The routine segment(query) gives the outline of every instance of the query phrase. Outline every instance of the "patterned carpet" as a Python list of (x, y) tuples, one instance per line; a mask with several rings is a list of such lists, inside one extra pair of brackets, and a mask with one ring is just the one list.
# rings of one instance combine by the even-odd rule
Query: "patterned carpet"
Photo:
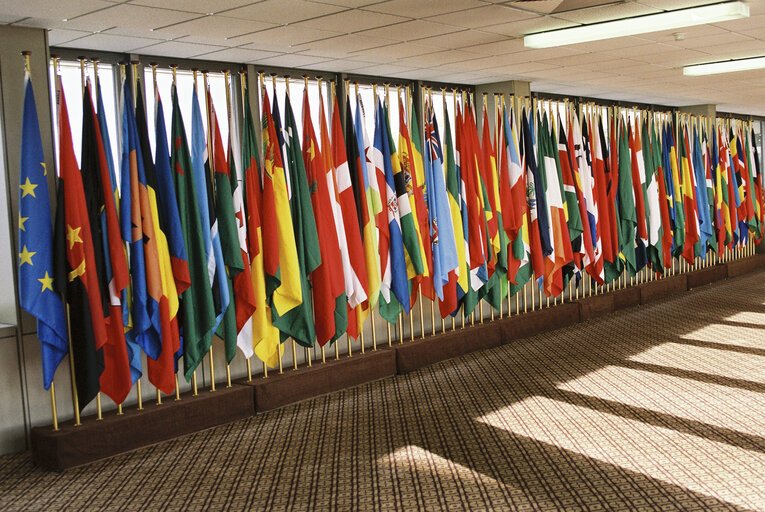
[(27, 453), (0, 458), (0, 510), (124, 509), (129, 510), (560, 510), (572, 511), (765, 510), (765, 271), (684, 294), (677, 298), (633, 309), (400, 376), (334, 394), (60, 474), (46, 473), (34, 468)]

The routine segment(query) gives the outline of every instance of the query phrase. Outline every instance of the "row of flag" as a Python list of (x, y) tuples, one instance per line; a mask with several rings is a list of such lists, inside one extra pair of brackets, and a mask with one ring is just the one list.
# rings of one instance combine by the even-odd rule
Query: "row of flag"
[[(305, 347), (332, 343), (344, 334), (356, 339), (374, 309), (391, 324), (423, 297), (436, 301), (442, 317), (472, 313), (482, 299), (500, 310), (501, 301), (533, 280), (548, 297), (560, 295), (569, 282), (577, 283), (586, 275), (598, 284), (609, 283), (625, 272), (633, 276), (646, 267), (661, 275), (677, 256), (688, 260), (760, 239), (763, 235), (761, 173), (753, 132), (737, 125), (694, 123), (680, 116), (577, 113), (500, 106), (491, 117), (484, 105), (480, 132), (473, 102), (462, 100), (440, 130), (432, 101), (425, 97), (422, 117), (399, 99), (398, 134), (392, 133), (388, 103), (377, 97), (368, 114), (358, 93), (354, 110), (348, 97), (343, 122), (337, 99), (319, 101), (318, 125), (313, 124), (307, 88), (302, 97), (302, 137), (287, 93), (283, 108), (262, 88), (261, 145), (245, 89), (242, 112), (228, 112), (229, 140), (223, 141), (211, 98), (200, 100), (194, 87), (190, 132), (184, 126), (175, 85), (171, 94), (172, 124), (168, 141), (162, 101), (155, 86), (155, 131), (150, 135), (140, 81), (134, 95), (126, 80), (122, 86), (119, 166), (114, 165), (100, 87), (84, 89), (81, 166), (75, 157), (63, 89), (57, 79), (59, 154), (56, 221), (51, 222), (48, 182), (31, 82), (27, 74), (23, 121), (19, 205), (19, 288), (22, 307), (37, 318), (46, 390), (71, 345), (80, 408), (84, 407), (101, 391), (120, 404), (145, 370), (151, 383), (166, 394), (174, 392), (179, 361), (188, 380), (209, 351), (215, 334), (224, 342), (227, 363), (240, 351), (247, 359), (255, 355), (268, 367), (278, 366), (288, 337)], [(366, 115), (373, 117), (374, 132), (367, 132)]]

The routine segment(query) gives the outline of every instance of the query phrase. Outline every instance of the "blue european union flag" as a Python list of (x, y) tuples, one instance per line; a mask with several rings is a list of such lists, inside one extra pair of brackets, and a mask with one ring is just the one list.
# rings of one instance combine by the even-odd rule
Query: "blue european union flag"
[(53, 262), (53, 237), (46, 165), (44, 159), (33, 89), (28, 73), (25, 78), (25, 96), (22, 123), (19, 204), (19, 257), (18, 278), (19, 294), (22, 308), (37, 318), (37, 334), (41, 344), (44, 387), (49, 389), (58, 366), (68, 352), (66, 315), (62, 299), (54, 289)]

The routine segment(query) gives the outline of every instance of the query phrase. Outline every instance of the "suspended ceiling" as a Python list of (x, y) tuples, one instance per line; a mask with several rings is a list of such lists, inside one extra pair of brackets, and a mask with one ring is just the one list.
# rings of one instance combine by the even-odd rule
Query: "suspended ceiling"
[(624, 101), (676, 105), (715, 103), (720, 111), (765, 115), (765, 70), (703, 77), (683, 77), (682, 65), (745, 57), (765, 55), (765, 0), (749, 0), (751, 16), (740, 20), (548, 49), (531, 50), (523, 48), (523, 34), (710, 3), (709, 0), (551, 0), (525, 1), (459, 0), (261, 0), (117, 0), (4, 0), (0, 5), (0, 24), (48, 28), (51, 46), (291, 67), (402, 78), (477, 84), (517, 79), (531, 81), (533, 90), (562, 94), (600, 97)]

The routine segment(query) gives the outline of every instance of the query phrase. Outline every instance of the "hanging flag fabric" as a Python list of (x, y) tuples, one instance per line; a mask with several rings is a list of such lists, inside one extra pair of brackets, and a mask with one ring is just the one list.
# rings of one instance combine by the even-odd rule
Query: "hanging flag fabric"
[(685, 240), (682, 254), (688, 263), (692, 264), (695, 257), (695, 246), (699, 241), (699, 220), (696, 199), (696, 190), (691, 152), (689, 142), (686, 126), (681, 125), (680, 130), (680, 151), (679, 158), (682, 181), (682, 194), (684, 206), (685, 218)]
[[(244, 172), (240, 135), (241, 131), (237, 111), (241, 112), (241, 105), (237, 100), (235, 80), (226, 85), (230, 90), (231, 105), (229, 109), (229, 117), (228, 166), (234, 221), (236, 232), (236, 243), (242, 263), (242, 271), (231, 276), (236, 324), (236, 345), (248, 360), (253, 354), (253, 316), (258, 305), (252, 272), (252, 264), (248, 244), (248, 224), (243, 192), (244, 186), (242, 177)], [(262, 262), (261, 264), (261, 280), (262, 278)], [(261, 291), (265, 289), (261, 285)]]
[(380, 288), (380, 260), (377, 223), (379, 217), (383, 212), (379, 185), (373, 160), (374, 156), (374, 150), (367, 134), (364, 110), (361, 95), (357, 94), (354, 126), (360, 158), (364, 190), (363, 196), (366, 200), (361, 209), (366, 211), (362, 227), (362, 234), (368, 281), (367, 280), (368, 292), (369, 310), (373, 311), (377, 304)]
[(210, 170), (208, 141), (205, 133), (196, 85), (192, 94), (192, 122), (191, 151), (192, 167), (196, 193), (202, 227), (202, 235), (205, 242), (209, 284), (212, 290), (216, 316), (216, 320), (213, 330), (214, 334), (223, 320), (230, 302), (230, 296), (219, 233), (219, 227), (216, 213), (212, 182), (210, 178)]
[(668, 195), (672, 195), (672, 209), (674, 222), (673, 229), (674, 236), (673, 243), (673, 256), (676, 257), (682, 254), (685, 243), (685, 212), (683, 196), (683, 191), (681, 185), (681, 172), (679, 162), (679, 155), (677, 147), (677, 139), (675, 136), (675, 131), (668, 121), (664, 128), (664, 138), (665, 143), (664, 147), (667, 148), (665, 161), (668, 160), (671, 180), (667, 182), (671, 184), (671, 194), (668, 189)]
[[(410, 136), (406, 121), (405, 110), (399, 95), (398, 101), (399, 121), (399, 140), (398, 149), (395, 156), (391, 155), (394, 176), (399, 194), (399, 206), (407, 269), (407, 276), (410, 282), (410, 308), (404, 310), (407, 314), (413, 306), (421, 282), (424, 278), (429, 276), (427, 258), (429, 251), (426, 251), (422, 231), (422, 220), (419, 209), (424, 210), (424, 206), (420, 208), (421, 191), (417, 179), (417, 171), (413, 156), (413, 150)], [(391, 148), (395, 148), (394, 140), (391, 133), (389, 144)], [(398, 190), (399, 180), (401, 182), (405, 196)], [(408, 204), (403, 204), (405, 198)], [(427, 228), (427, 216), (425, 222)]]
[(25, 91), (22, 119), (21, 136), (18, 226), (18, 245), (21, 249), (18, 262), (18, 290), (21, 307), (36, 318), (38, 338), (41, 344), (42, 376), (45, 389), (49, 389), (58, 366), (68, 352), (67, 319), (59, 288), (52, 286), (56, 278), (54, 264), (54, 244), (48, 183), (48, 172), (44, 157), (33, 89), (29, 74), (25, 73), (24, 83)]
[(342, 259), (334, 219), (333, 209), (324, 162), (312, 123), (307, 87), (303, 95), (303, 157), (308, 188), (317, 231), (321, 263), (311, 275), (311, 280), (314, 296), (316, 339), (321, 347), (338, 339), (347, 329), (347, 301), (344, 284)]
[(306, 173), (300, 146), (299, 137), (289, 96), (285, 94), (285, 126), (287, 134), (286, 151), (291, 187), (290, 208), (298, 260), (298, 275), (301, 287), (302, 303), (280, 317), (279, 321), (274, 323), (280, 330), (284, 339), (287, 335), (303, 346), (310, 347), (314, 345), (316, 336), (313, 319), (313, 310), (309, 280), (309, 275), (314, 272), (321, 263), (320, 246), (306, 178)]
[[(413, 212), (417, 220), (417, 225), (422, 244), (421, 248), (423, 261), (424, 272), (420, 286), (423, 295), (434, 302), (435, 294), (432, 273), (433, 262), (432, 249), (432, 243), (429, 230), (429, 219), (427, 209), (427, 198), (429, 193), (424, 172), (423, 147), (422, 143), (423, 137), (415, 110), (414, 105), (407, 101), (410, 113), (409, 117), (410, 123), (402, 125), (409, 133), (409, 138), (411, 142), (411, 160), (413, 164), (412, 181), (412, 190), (415, 201)], [(406, 111), (399, 108), (400, 115)], [(414, 302), (414, 288), (411, 295)]]
[(647, 249), (649, 245), (647, 222), (648, 223), (646, 192), (646, 172), (642, 144), (639, 137), (639, 125), (637, 119), (630, 119), (629, 114), (625, 123), (628, 139), (631, 168), (633, 199), (634, 197), (637, 236), (635, 242), (635, 251), (636, 255), (635, 268), (636, 272), (640, 271), (647, 264)]
[[(57, 199), (56, 223), (54, 237), (54, 275), (56, 288), (69, 306), (69, 325), (78, 402), (81, 411), (99, 392), (99, 379), (104, 367), (103, 347), (107, 341), (107, 324), (104, 303), (108, 303), (105, 291), (101, 289), (90, 226), (90, 213), (87, 206), (82, 180), (73, 149), (71, 132), (64, 93), (60, 77), (56, 77), (56, 96), (58, 103), (59, 141), (59, 181)], [(27, 263), (33, 265), (32, 259), (35, 255), (28, 248), (19, 254), (20, 265)]]
[(375, 120), (375, 134), (374, 145), (376, 149), (382, 156), (382, 163), (384, 171), (386, 208), (388, 221), (387, 240), (381, 236), (380, 243), (381, 256), (383, 257), (381, 268), (381, 291), (379, 299), (379, 310), (382, 317), (391, 324), (395, 324), (402, 309), (409, 310), (409, 288), (400, 214), (398, 186), (403, 189), (403, 183), (398, 183), (393, 171), (393, 162), (396, 149), (391, 149), (386, 109), (378, 98)]
[(448, 113), (444, 104), (445, 134), (444, 143), (445, 183), (456, 248), (457, 267), (454, 271), (449, 273), (449, 281), (444, 286), (444, 300), (438, 304), (442, 318), (448, 315), (454, 315), (458, 312), (459, 302), (464, 296), (469, 286), (468, 277), (469, 273), (466, 258), (467, 242), (465, 236), (462, 215), (460, 208), (461, 201), (460, 186), (460, 179), (455, 159), (451, 125)]
[(522, 115), (522, 160), (525, 164), (525, 175), (530, 224), (530, 240), (532, 268), (536, 279), (541, 287), (545, 274), (545, 258), (552, 253), (552, 247), (549, 232), (549, 216), (543, 187), (535, 153), (534, 138), (531, 128), (533, 122), (532, 113), (527, 114), (524, 108)]
[[(560, 180), (565, 216), (571, 247), (572, 260), (563, 267), (563, 287), (575, 276), (578, 282), (581, 278), (581, 273), (586, 255), (584, 234), (586, 218), (579, 209), (578, 196), (582, 194), (577, 185), (577, 180), (574, 174), (574, 168), (578, 170), (573, 159), (572, 149), (569, 143), (569, 138), (565, 131), (562, 118), (558, 115), (557, 134), (555, 128), (555, 117), (551, 114), (550, 121), (550, 129), (552, 133), (550, 142), (554, 147), (553, 151), (556, 167)], [(585, 206), (583, 200), (581, 204)]]
[(557, 152), (554, 147), (553, 137), (546, 112), (538, 120), (538, 134), (539, 138), (538, 149), (540, 167), (540, 180), (539, 184), (546, 199), (549, 216), (548, 235), (551, 242), (552, 251), (545, 257), (544, 290), (548, 297), (560, 295), (564, 287), (562, 272), (563, 267), (573, 260), (569, 231), (566, 219), (567, 210), (563, 198), (563, 189), (556, 159)]
[[(657, 137), (656, 122), (650, 122), (651, 150), (653, 167), (656, 171), (655, 179), (658, 187), (658, 200), (661, 219), (661, 251), (659, 257), (664, 268), (670, 268), (672, 264), (672, 257), (671, 252), (673, 237), (670, 214), (670, 207), (672, 200), (667, 187), (668, 170), (665, 166), (663, 155), (663, 149)], [(658, 273), (663, 273), (662, 267), (654, 266), (653, 270)]]
[(132, 384), (130, 367), (122, 319), (120, 293), (127, 288), (129, 281), (128, 269), (120, 233), (118, 220), (111, 183), (111, 178), (100, 130), (92, 102), (91, 88), (88, 82), (83, 93), (81, 170), (85, 197), (92, 233), (97, 275), (101, 291), (109, 294), (109, 302), (102, 305), (107, 317), (107, 340), (103, 349), (104, 369), (100, 377), (100, 389), (116, 403), (122, 403), (129, 392)]
[(618, 125), (618, 149), (612, 146), (612, 153), (616, 150), (618, 159), (618, 207), (620, 227), (619, 236), (619, 257), (623, 264), (626, 271), (632, 276), (636, 275), (637, 270), (636, 251), (636, 244), (637, 236), (642, 236), (638, 232), (638, 218), (635, 200), (636, 193), (641, 193), (641, 188), (633, 189), (636, 181), (632, 169), (632, 161), (629, 143), (630, 133), (623, 117), (619, 114)]
[(653, 154), (647, 119), (643, 119), (641, 124), (636, 117), (635, 124), (635, 130), (636, 146), (641, 148), (645, 178), (644, 190), (647, 234), (647, 258), (654, 270), (659, 271), (663, 268), (662, 253), (663, 227), (661, 207), (660, 203), (659, 170), (656, 164)]
[(147, 363), (148, 375), (151, 383), (166, 394), (172, 393), (175, 388), (175, 356), (181, 349), (179, 328), (177, 322), (173, 322), (179, 309), (178, 293), (176, 289), (171, 259), (165, 230), (167, 222), (158, 206), (157, 199), (159, 187), (156, 170), (152, 159), (141, 83), (138, 81), (136, 86), (138, 99), (135, 113), (135, 123), (129, 123), (129, 128), (138, 141), (136, 153), (139, 160), (137, 167), (137, 197), (140, 203), (141, 228), (143, 233), (147, 283), (147, 288), (151, 304), (157, 303), (156, 315), (152, 317), (152, 323), (158, 336), (160, 350), (156, 357), (149, 357)]
[(695, 186), (696, 204), (698, 212), (699, 226), (699, 239), (695, 248), (695, 256), (702, 256), (706, 255), (708, 242), (714, 235), (712, 220), (710, 215), (709, 202), (706, 184), (707, 167), (705, 164), (704, 152), (701, 143), (698, 131), (694, 125), (692, 133), (693, 141), (693, 151), (692, 155)]
[(586, 124), (584, 131), (575, 111), (571, 120), (570, 139), (570, 144), (574, 152), (574, 159), (576, 163), (575, 182), (581, 191), (584, 204), (584, 208), (580, 210), (585, 236), (585, 254), (584, 265), (588, 273), (598, 284), (602, 284), (604, 279), (602, 254), (603, 252), (597, 196), (597, 188), (594, 180), (592, 154), (591, 152), (589, 130)]
[[(256, 308), (251, 320), (245, 323), (237, 342), (244, 355), (248, 358), (254, 353), (266, 366), (273, 368), (277, 367), (283, 350), (278, 329), (272, 325), (272, 310), (267, 298), (265, 263), (265, 254), (274, 254), (278, 265), (279, 249), (278, 226), (274, 215), (263, 215), (262, 206), (265, 202), (268, 187), (272, 206), (274, 193), (271, 179), (266, 178), (265, 171), (261, 176), (261, 167), (258, 157), (259, 151), (254, 121), (249, 100), (249, 91), (245, 89), (244, 103), (244, 117), (242, 155), (242, 165), (244, 173), (245, 204), (248, 238), (248, 252), (250, 259), (252, 284)], [(267, 249), (264, 245), (266, 226), (269, 226), (271, 244)], [(264, 125), (264, 149), (268, 136), (267, 126)], [(250, 336), (248, 341), (248, 328)], [(264, 106), (266, 102), (264, 94)]]
[(612, 189), (615, 195), (616, 185), (611, 181), (612, 176), (608, 167), (608, 159), (601, 117), (597, 115), (591, 115), (589, 121), (589, 137), (592, 147), (593, 175), (597, 191), (597, 196), (599, 231), (603, 247), (603, 283), (607, 283), (613, 280), (618, 274), (614, 271), (617, 266), (617, 251), (618, 239), (615, 234), (617, 229), (615, 205), (612, 201)]
[[(331, 149), (333, 160), (336, 191), (341, 210), (350, 266), (350, 280), (346, 280), (346, 294), (348, 302), (349, 314), (348, 326), (353, 335), (359, 327), (353, 315), (356, 307), (368, 300), (367, 291), (367, 273), (358, 215), (352, 185), (349, 163), (347, 159), (347, 150), (336, 96), (334, 99), (331, 126)], [(356, 141), (348, 141), (350, 145)]]
[[(177, 196), (175, 189), (173, 171), (170, 164), (170, 154), (162, 102), (158, 90), (155, 88), (155, 139), (156, 143), (155, 160), (155, 165), (158, 188), (158, 206), (164, 221), (164, 230), (167, 241), (173, 277), (175, 284), (176, 292), (179, 296), (191, 286), (191, 280), (180, 215)], [(180, 333), (180, 300), (176, 307), (170, 309), (170, 319)], [(181, 338), (179, 350), (175, 355), (175, 367), (183, 351), (183, 342)], [(172, 303), (170, 296), (168, 300)]]
[(527, 187), (519, 145), (518, 131), (513, 110), (509, 111), (505, 108), (503, 118), (505, 151), (507, 164), (508, 182), (510, 190), (509, 194), (505, 188), (501, 197), (509, 202), (503, 204), (503, 220), (507, 218), (512, 219), (508, 235), (510, 239), (511, 247), (508, 253), (508, 278), (510, 282), (509, 294), (513, 295), (519, 291), (530, 278), (532, 274), (528, 199), (527, 194)]
[[(239, 226), (237, 222), (231, 183), (231, 175), (222, 140), (217, 116), (213, 103), (212, 96), (208, 87), (207, 94), (208, 116), (212, 155), (211, 159), (214, 176), (215, 215), (223, 265), (217, 260), (216, 265), (217, 277), (224, 283), (219, 285), (221, 293), (228, 292), (228, 306), (225, 311), (223, 319), (217, 330), (216, 334), (224, 340), (227, 364), (232, 361), (236, 353), (238, 334), (247, 318), (251, 316), (254, 308), (251, 290), (249, 286), (250, 276), (246, 274), (240, 241)], [(235, 293), (233, 280), (241, 275), (240, 288), (247, 296)], [(241, 311), (237, 312), (237, 304)]]
[(215, 311), (208, 271), (208, 261), (201, 217), (190, 155), (175, 84), (172, 85), (172, 93), (171, 155), (170, 160), (182, 234), (190, 277), (190, 285), (180, 294), (180, 326), (183, 336), (184, 377), (189, 380), (200, 363), (207, 354), (211, 345), (212, 331), (215, 325)]
[(459, 263), (450, 208), (444, 179), (442, 151), (436, 117), (431, 107), (430, 103), (426, 103), (425, 112), (426, 119), (425, 130), (424, 170), (425, 176), (425, 188), (427, 192), (427, 209), (430, 227), (427, 239), (431, 240), (432, 256), (432, 280), (435, 294), (439, 301), (444, 301), (444, 287), (450, 282), (450, 275), (457, 271)]
[(349, 313), (348, 335), (352, 338), (357, 338), (363, 330), (363, 325), (370, 312), (369, 297), (369, 289), (366, 245), (373, 244), (372, 240), (365, 239), (365, 235), (368, 235), (372, 227), (368, 209), (363, 175), (366, 164), (364, 154), (360, 150), (360, 145), (355, 129), (350, 101), (350, 97), (346, 96), (345, 123), (346, 159), (348, 166), (352, 194), (355, 207), (353, 214), (358, 223), (358, 227), (362, 242), (362, 250), (364, 257), (364, 268), (366, 272), (365, 291), (367, 298)]

